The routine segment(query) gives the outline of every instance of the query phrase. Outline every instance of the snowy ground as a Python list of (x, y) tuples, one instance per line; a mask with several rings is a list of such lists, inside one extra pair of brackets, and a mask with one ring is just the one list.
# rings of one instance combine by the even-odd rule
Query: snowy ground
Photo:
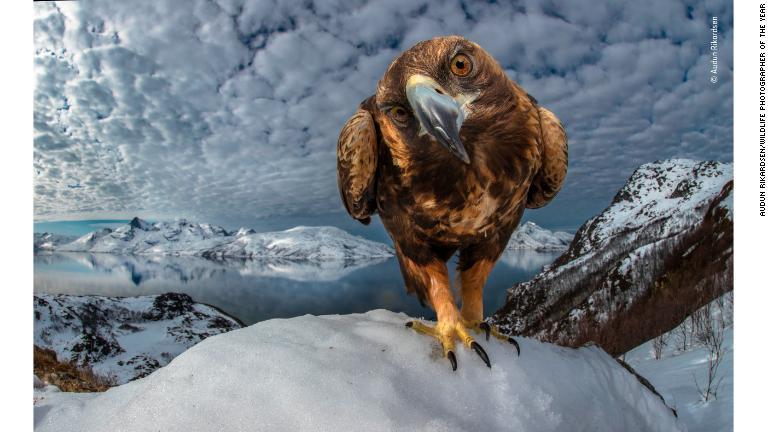
[(681, 422), (685, 424), (689, 432), (725, 432), (733, 430), (733, 326), (725, 330), (723, 342), (724, 353), (718, 376), (723, 378), (716, 399), (703, 404), (697, 390), (693, 375), (702, 386), (706, 381), (707, 369), (707, 351), (701, 346), (682, 352), (676, 352), (672, 345), (666, 346), (660, 359), (654, 359), (651, 340), (626, 354), (625, 359), (637, 372), (649, 380), (670, 406), (676, 409)]
[(457, 353), (459, 369), (453, 372), (433, 341), (404, 327), (408, 317), (379, 309), (365, 314), (317, 317), (308, 315), (285, 320), (275, 319), (206, 339), (149, 376), (98, 394), (73, 394), (57, 392), (49, 386), (35, 389), (35, 424), (38, 431), (129, 431), (288, 430), (442, 431), (491, 430), (594, 432), (682, 430), (668, 408), (607, 354), (595, 347), (572, 350), (520, 337), (521, 357), (517, 357), (509, 344), (493, 340), (484, 344), (494, 366), (489, 370), (475, 354), (460, 347)]

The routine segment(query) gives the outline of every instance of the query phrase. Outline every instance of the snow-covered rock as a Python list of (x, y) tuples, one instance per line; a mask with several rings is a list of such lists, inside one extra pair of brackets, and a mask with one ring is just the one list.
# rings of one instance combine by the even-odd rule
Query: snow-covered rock
[(604, 211), (580, 227), (567, 251), (532, 280), (515, 285), (510, 289), (505, 306), (491, 318), (507, 332), (532, 336), (560, 344), (577, 346), (588, 341), (595, 341), (611, 354), (618, 355), (673, 327), (694, 310), (732, 288), (733, 262), (733, 224), (732, 213), (733, 165), (714, 161), (697, 162), (685, 159), (674, 159), (641, 165)]
[(454, 373), (429, 338), (409, 330), (403, 325), (409, 318), (402, 314), (378, 310), (359, 315), (307, 317), (271, 320), (202, 341), (150, 376), (97, 394), (77, 394), (36, 390), (35, 423), (36, 431), (207, 431), (211, 430), (288, 431), (425, 431), (508, 430), (557, 432), (674, 431), (681, 430), (670, 409), (607, 354), (596, 347), (570, 349), (520, 338), (521, 357), (517, 357), (511, 345), (494, 340), (484, 344), (494, 366), (489, 370), (474, 353), (460, 347), (457, 353), (459, 368)]
[(553, 251), (566, 250), (575, 235), (566, 232), (558, 231), (554, 232), (541, 227), (533, 222), (528, 221), (518, 227), (512, 235), (506, 247), (506, 251), (513, 251), (522, 249), (526, 249), (538, 251)]
[(295, 260), (347, 260), (381, 258), (388, 258), (393, 256), (393, 251), (389, 246), (352, 235), (336, 227), (314, 227), (301, 226), (279, 232), (253, 233), (240, 236), (231, 241), (223, 243), (205, 251), (201, 254), (207, 258), (237, 257), (242, 258), (277, 258)]
[(202, 223), (194, 223), (183, 219), (172, 222), (150, 223), (135, 217), (131, 222), (115, 229), (104, 229), (90, 233), (70, 243), (52, 247), (55, 251), (70, 252), (109, 253), (128, 255), (153, 255), (200, 256), (217, 259), (230, 258), (274, 258), (296, 260), (361, 260), (393, 257), (393, 251), (389, 246), (352, 235), (336, 227), (297, 227), (285, 231), (258, 233), (250, 229), (242, 228), (233, 234), (219, 226)]
[(34, 233), (34, 252), (43, 251), (48, 251), (53, 250), (60, 245), (72, 242), (76, 239), (76, 237), (67, 235), (44, 232), (45, 233)]
[(241, 327), (238, 322), (213, 307), (196, 303), (186, 294), (169, 293), (155, 296), (125, 297), (82, 296), (39, 294), (34, 295), (34, 343), (38, 346), (54, 350), (60, 360), (72, 361), (79, 365), (90, 365), (97, 374), (114, 378), (120, 384), (148, 374), (164, 365), (191, 346), (208, 337)]

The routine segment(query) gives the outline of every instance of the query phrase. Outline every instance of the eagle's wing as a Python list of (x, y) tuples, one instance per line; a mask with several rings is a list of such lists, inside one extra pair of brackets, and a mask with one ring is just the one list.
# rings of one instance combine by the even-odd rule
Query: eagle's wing
[(532, 182), (529, 190), (526, 207), (531, 208), (539, 208), (550, 202), (559, 191), (567, 174), (568, 158), (568, 146), (566, 133), (559, 119), (550, 111), (542, 107), (537, 107), (540, 121), (542, 141), (541, 145), (542, 159), (541, 167)]
[(342, 129), (337, 143), (337, 179), (342, 200), (349, 214), (362, 223), (367, 225), (370, 221), (370, 217), (376, 210), (375, 196), (376, 184), (376, 174), (378, 155), (378, 147), (376, 129), (372, 115), (363, 108), (359, 108), (352, 117), (350, 117)]

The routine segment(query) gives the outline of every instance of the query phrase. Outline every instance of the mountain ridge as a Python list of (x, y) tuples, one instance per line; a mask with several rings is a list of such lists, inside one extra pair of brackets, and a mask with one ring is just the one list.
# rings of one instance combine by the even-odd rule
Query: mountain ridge
[(346, 260), (388, 258), (394, 255), (390, 246), (352, 235), (338, 228), (328, 226), (312, 227), (302, 226), (275, 232), (256, 232), (251, 229), (241, 228), (237, 231), (230, 232), (220, 226), (204, 223), (196, 223), (181, 219), (171, 222), (150, 223), (135, 216), (128, 224), (113, 228), (105, 228), (91, 232), (69, 243), (56, 245), (48, 249), (61, 252), (107, 253), (133, 255), (150, 255), (199, 256), (211, 259), (238, 258), (273, 258), (303, 260)]
[[(611, 354), (618, 355), (674, 327), (696, 309), (732, 288), (733, 268), (733, 212), (732, 207), (733, 165), (714, 161), (699, 162), (686, 159), (672, 159), (642, 165), (633, 173), (608, 207), (600, 214), (588, 220), (577, 232), (568, 250), (532, 280), (517, 284), (509, 289), (507, 303), (490, 318), (507, 332), (538, 337), (543, 340), (575, 347), (590, 341), (599, 344)], [(664, 314), (653, 313), (659, 308), (664, 309)]]

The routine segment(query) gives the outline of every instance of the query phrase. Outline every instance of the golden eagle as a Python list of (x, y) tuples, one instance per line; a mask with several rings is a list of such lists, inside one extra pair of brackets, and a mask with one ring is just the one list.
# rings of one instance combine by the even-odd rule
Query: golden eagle
[[(409, 327), (438, 339), (446, 356), (456, 371), (455, 337), (476, 352), (490, 368), (490, 362), (483, 348), (468, 333), (472, 330), (502, 338), (501, 334), (484, 321), (482, 295), (485, 281), (518, 224), (525, 208), (538, 208), (550, 202), (560, 189), (567, 173), (567, 137), (559, 120), (506, 75), (496, 60), (478, 45), (461, 37), (450, 36), (436, 38), (416, 44), (393, 61), (378, 84), (375, 95), (364, 100), (342, 128), (337, 147), (338, 184), (343, 202), (349, 215), (367, 225), (372, 214), (377, 213), (392, 239), (407, 290), (435, 309), (438, 323), (434, 327), (418, 322), (408, 322)], [(457, 250), (459, 254), (457, 276), (461, 307), (459, 311), (451, 289), (446, 262)], [(509, 338), (519, 351), (518, 343)]]

